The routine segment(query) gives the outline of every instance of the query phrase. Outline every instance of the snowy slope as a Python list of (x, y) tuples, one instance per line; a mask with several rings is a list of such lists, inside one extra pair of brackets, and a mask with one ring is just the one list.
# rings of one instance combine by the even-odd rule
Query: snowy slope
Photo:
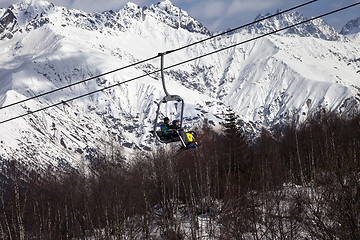
[[(360, 66), (359, 45), (357, 41), (346, 39), (320, 21), (311, 28), (317, 28), (310, 34), (306, 34), (306, 28), (294, 32), (264, 38), (166, 70), (167, 88), (170, 93), (184, 97), (186, 126), (190, 127), (205, 119), (217, 126), (227, 106), (231, 106), (245, 123), (247, 129), (255, 131), (264, 126), (270, 128), (296, 114), (302, 121), (309, 113), (323, 107), (333, 111), (348, 112), (359, 108), (360, 94)], [(0, 60), (0, 106), (5, 106), (14, 102), (155, 56), (160, 52), (180, 47), (207, 37), (211, 34), (203, 25), (167, 0), (151, 6), (142, 8), (130, 2), (122, 10), (91, 14), (76, 10), (69, 10), (39, 0), (23, 2), (1, 10), (0, 49), (3, 56)], [(26, 161), (29, 165), (60, 167), (77, 167), (85, 163), (96, 148), (103, 152), (112, 151), (112, 146), (123, 146), (126, 153), (135, 150), (151, 150), (154, 146), (154, 140), (150, 132), (155, 119), (156, 103), (164, 96), (159, 74), (151, 74), (135, 81), (101, 92), (19, 119), (0, 125), (0, 157), (36, 158), (38, 162)], [(151, 61), (12, 107), (1, 109), (1, 121), (83, 94), (133, 78), (159, 69), (160, 58)], [(251, 38), (264, 30), (264, 26), (254, 28), (248, 29), (166, 55), (165, 66), (169, 66)], [(301, 17), (298, 13), (283, 16), (291, 22)], [(163, 113), (175, 119), (170, 107)]]

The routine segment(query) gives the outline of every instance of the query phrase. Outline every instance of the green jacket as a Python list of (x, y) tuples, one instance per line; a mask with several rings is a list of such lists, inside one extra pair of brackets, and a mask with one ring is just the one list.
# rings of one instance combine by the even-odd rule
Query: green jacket
[(168, 124), (165, 123), (161, 125), (161, 130), (165, 136), (166, 135), (167, 135), (171, 133), (171, 131), (169, 131), (169, 124)]

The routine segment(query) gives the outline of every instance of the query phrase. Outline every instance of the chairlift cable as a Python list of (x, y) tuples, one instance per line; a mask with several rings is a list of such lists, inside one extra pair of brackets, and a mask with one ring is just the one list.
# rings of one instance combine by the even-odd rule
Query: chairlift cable
[[(212, 52), (205, 54), (199, 56), (164, 68), (164, 70), (172, 68), (204, 57), (226, 50), (237, 46), (243, 44), (265, 37), (296, 26), (327, 16), (347, 9), (356, 6), (360, 4), (360, 1), (355, 3), (326, 13), (292, 25), (274, 31), (269, 33), (264, 34), (230, 46), (222, 48)], [(20, 118), (51, 108), (71, 101), (100, 92), (107, 90), (111, 88), (119, 86), (123, 84), (131, 82), (147, 76), (153, 74), (160, 72), (162, 70), (155, 70), (155, 71), (127, 80), (126, 81), (111, 85), (91, 92), (81, 95), (65, 100), (59, 102), (39, 109), (32, 111), (27, 112), (29, 113), (19, 115), (2, 121), (0, 123), (1, 124)]]
[(181, 50), (200, 43), (207, 41), (212, 39), (238, 30), (249, 26), (260, 22), (274, 17), (293, 10), (300, 8), (318, 1), (320, 0), (313, 0), (308, 2), (307, 2), (293, 7), (286, 10), (280, 11), (276, 13), (260, 19), (254, 21), (240, 26), (220, 33), (201, 40), (195, 42), (182, 47), (181, 47), (165, 52), (165, 54), (167, 54)]
[[(82, 83), (102, 77), (115, 72), (147, 62), (153, 60), (161, 55), (159, 55), (152, 57), (146, 59), (114, 70), (97, 75), (65, 86), (48, 91), (28, 98), (23, 100), (19, 101), (0, 107), (0, 110), (20, 104), (50, 94), (78, 85)], [(226, 31), (209, 37), (204, 39), (175, 49), (164, 52), (165, 55), (171, 53), (187, 48), (194, 45), (198, 44), (229, 33), (251, 25), (279, 15), (313, 3), (320, 0), (314, 0), (307, 2), (277, 13), (258, 20), (252, 22)]]
[(355, 6), (360, 4), (360, 1), (356, 3), (352, 4), (336, 10), (314, 17), (286, 27), (261, 35), (232, 45), (216, 50), (212, 52), (195, 57), (187, 60), (164, 68), (164, 70), (166, 70), (198, 59), (226, 50), (252, 41), (257, 40), (264, 37), (275, 34), (282, 31), (289, 29), (308, 22), (327, 16), (344, 10)]
[(84, 83), (88, 81), (96, 79), (115, 72), (131, 67), (141, 64), (154, 59), (158, 57), (156, 56), (143, 60), (126, 66), (113, 70), (82, 80), (65, 86), (51, 90), (47, 92), (42, 93), (26, 99), (16, 102), (0, 107), (0, 110), (13, 106), (44, 96), (49, 94), (54, 93), (61, 90), (72, 87), (79, 84)]

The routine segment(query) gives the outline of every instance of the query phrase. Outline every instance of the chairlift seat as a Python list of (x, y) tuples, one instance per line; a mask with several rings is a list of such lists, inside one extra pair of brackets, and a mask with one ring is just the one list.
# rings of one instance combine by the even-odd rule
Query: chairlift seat
[(176, 142), (180, 141), (180, 138), (178, 136), (174, 136), (170, 137), (171, 136), (164, 135), (162, 131), (156, 131), (156, 133), (160, 140), (164, 142), (165, 143)]

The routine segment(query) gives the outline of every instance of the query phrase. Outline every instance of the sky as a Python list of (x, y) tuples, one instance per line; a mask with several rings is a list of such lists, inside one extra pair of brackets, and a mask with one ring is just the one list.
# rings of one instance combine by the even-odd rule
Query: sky
[[(311, 0), (170, 0), (174, 5), (179, 7), (187, 12), (193, 17), (199, 21), (211, 31), (215, 32), (220, 31), (224, 31), (230, 28), (234, 28), (253, 21), (258, 14), (274, 13), (279, 9), (284, 10)], [(129, 1), (134, 3), (141, 7), (148, 6), (163, 0), (109, 0), (105, 1), (93, 0), (47, 0), (58, 6), (62, 6), (71, 9), (80, 9), (86, 12), (100, 12), (108, 10), (112, 10), (117, 11), (123, 7)], [(317, 0), (319, 1), (296, 10), (309, 18), (316, 16), (360, 1), (360, 0)], [(323, 19), (338, 30), (339, 30), (350, 20), (360, 17), (360, 4), (354, 7), (332, 15)], [(11, 4), (19, 2), (22, 0), (0, 0), (0, 8), (6, 8)], [(34, 0), (24, 0), (27, 1), (36, 1)]]

